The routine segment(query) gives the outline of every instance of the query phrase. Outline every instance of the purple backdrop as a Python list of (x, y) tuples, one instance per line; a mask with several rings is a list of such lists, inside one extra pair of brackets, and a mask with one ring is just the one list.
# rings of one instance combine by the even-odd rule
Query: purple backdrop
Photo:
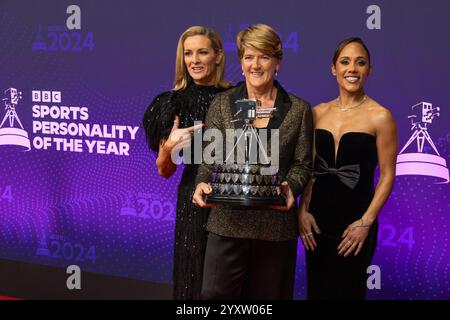
[[(450, 92), (447, 87), (447, 73), (450, 68), (449, 1), (377, 1), (374, 8), (372, 1), (261, 1), (214, 3), (207, 1), (164, 1), (159, 3), (146, 1), (76, 1), (76, 8), (73, 1), (4, 1), (0, 3), (0, 88), (2, 96), (0, 139), (0, 258), (57, 266), (77, 264), (86, 271), (166, 283), (171, 283), (173, 234), (177, 186), (181, 171), (167, 181), (159, 177), (155, 165), (155, 156), (147, 150), (140, 121), (145, 108), (156, 94), (170, 88), (174, 72), (175, 51), (178, 37), (187, 27), (197, 24), (211, 26), (220, 32), (225, 43), (227, 60), (226, 77), (234, 82), (242, 80), (235, 47), (235, 36), (240, 29), (250, 24), (265, 23), (274, 27), (285, 41), (284, 57), (278, 80), (289, 90), (313, 104), (332, 99), (337, 95), (337, 86), (330, 72), (330, 60), (337, 42), (348, 36), (361, 36), (370, 48), (374, 69), (366, 88), (369, 95), (391, 110), (397, 120), (401, 149), (416, 131), (423, 136), (428, 133), (436, 148), (426, 139), (421, 151), (415, 138), (405, 151), (393, 193), (380, 214), (379, 244), (373, 263), (381, 270), (381, 288), (368, 291), (370, 299), (449, 299), (449, 220), (448, 177)], [(305, 271), (303, 247), (299, 245), (295, 294), (297, 299), (305, 298)], [(422, 105), (412, 108), (423, 101), (432, 104), (428, 109)]]

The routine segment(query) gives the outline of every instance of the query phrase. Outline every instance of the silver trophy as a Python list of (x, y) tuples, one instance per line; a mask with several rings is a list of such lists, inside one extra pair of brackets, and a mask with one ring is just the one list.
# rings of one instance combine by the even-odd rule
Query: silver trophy
[[(211, 181), (212, 192), (206, 196), (206, 202), (239, 206), (263, 207), (270, 206), (285, 206), (285, 199), (281, 185), (284, 180), (282, 174), (278, 171), (278, 167), (271, 166), (267, 153), (267, 149), (256, 129), (253, 125), (254, 120), (262, 118), (271, 118), (276, 108), (262, 108), (259, 100), (251, 99), (236, 100), (235, 104), (237, 111), (233, 116), (232, 122), (243, 122), (242, 131), (238, 137), (232, 149), (227, 155), (225, 163), (215, 164)], [(236, 150), (240, 161), (234, 161), (234, 157)], [(257, 154), (260, 154), (259, 160)]]

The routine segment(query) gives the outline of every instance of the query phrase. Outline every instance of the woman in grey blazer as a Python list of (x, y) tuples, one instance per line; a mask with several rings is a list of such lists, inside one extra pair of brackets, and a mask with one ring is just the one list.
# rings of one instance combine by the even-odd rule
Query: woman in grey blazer
[[(238, 52), (245, 80), (226, 92), (218, 94), (211, 104), (206, 120), (206, 129), (218, 129), (225, 137), (227, 129), (237, 129), (237, 125), (232, 121), (234, 101), (242, 99), (259, 99), (263, 107), (276, 108), (273, 118), (254, 119), (253, 125), (258, 128), (278, 129), (279, 137), (279, 155), (278, 164), (280, 172), (284, 172), (285, 180), (283, 184), (287, 204), (282, 207), (248, 208), (223, 205), (212, 208), (207, 227), (209, 233), (206, 252), (202, 292), (202, 299), (292, 299), (294, 283), (298, 230), (297, 205), (295, 199), (301, 194), (311, 175), (312, 167), (312, 119), (310, 105), (303, 100), (287, 92), (275, 79), (282, 61), (282, 44), (280, 38), (269, 25), (255, 25), (239, 32), (237, 39)], [(203, 199), (204, 195), (211, 193), (212, 166), (203, 162), (198, 171), (193, 203), (200, 207), (208, 206)]]

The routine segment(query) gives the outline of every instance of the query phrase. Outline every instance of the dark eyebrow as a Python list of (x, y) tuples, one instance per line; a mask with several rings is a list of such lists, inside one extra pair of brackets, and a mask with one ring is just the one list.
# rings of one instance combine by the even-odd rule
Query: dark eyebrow
[[(355, 58), (358, 59), (363, 59), (367, 60), (367, 57), (362, 56), (358, 56), (358, 57)], [(345, 57), (341, 57), (338, 59), (350, 59), (350, 57), (344, 56)]]

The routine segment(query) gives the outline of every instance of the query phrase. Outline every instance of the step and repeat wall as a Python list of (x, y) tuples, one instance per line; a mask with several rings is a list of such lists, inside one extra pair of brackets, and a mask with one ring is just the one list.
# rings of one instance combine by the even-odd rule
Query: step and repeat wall
[[(226, 57), (226, 78), (234, 83), (242, 80), (235, 42), (237, 32), (251, 24), (264, 23), (276, 28), (284, 43), (284, 58), (277, 78), (287, 89), (314, 105), (337, 97), (337, 84), (330, 71), (331, 58), (338, 42), (346, 37), (359, 36), (367, 43), (372, 55), (373, 71), (366, 86), (367, 94), (391, 110), (399, 126), (399, 151), (396, 183), (391, 196), (379, 216), (380, 225), (378, 248), (368, 275), (379, 280), (370, 282), (369, 299), (450, 299), (449, 268), (449, 145), (450, 94), (448, 78), (450, 67), (450, 1), (323, 1), (220, 1), (65, 1), (18, 1), (0, 0), (0, 92), (2, 105), (0, 111), (0, 258), (59, 267), (78, 265), (82, 271), (171, 284), (173, 239), (176, 205), (176, 191), (182, 168), (168, 180), (158, 177), (154, 154), (148, 150), (141, 122), (144, 111), (155, 95), (172, 87), (176, 47), (179, 35), (191, 25), (207, 25), (219, 31), (224, 42)], [(295, 292), (296, 299), (304, 299), (306, 290), (304, 248), (299, 244)]]

